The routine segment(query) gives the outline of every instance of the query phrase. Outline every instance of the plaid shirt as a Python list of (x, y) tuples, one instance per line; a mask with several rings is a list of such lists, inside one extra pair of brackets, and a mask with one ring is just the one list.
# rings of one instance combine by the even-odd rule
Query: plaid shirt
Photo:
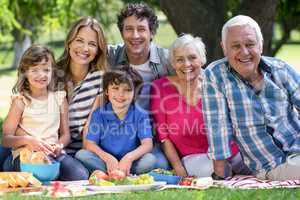
[(278, 165), (285, 162), (288, 153), (300, 151), (300, 121), (296, 110), (300, 110), (300, 75), (295, 72), (291, 67), (284, 62), (277, 59), (262, 56), (259, 66), (264, 76), (264, 87), (258, 92), (235, 71), (230, 66), (226, 58), (217, 61), (210, 64), (204, 72), (203, 91), (203, 111), (205, 118), (210, 147), (209, 152), (210, 157), (215, 160), (222, 160), (231, 156), (229, 142), (232, 138), (237, 142), (243, 155), (246, 163), (250, 169), (257, 172), (261, 170), (269, 170), (274, 168)]

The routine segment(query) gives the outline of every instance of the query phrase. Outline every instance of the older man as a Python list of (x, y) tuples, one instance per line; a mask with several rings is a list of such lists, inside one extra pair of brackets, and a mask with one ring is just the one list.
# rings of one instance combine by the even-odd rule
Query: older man
[(258, 178), (274, 180), (296, 179), (300, 179), (300, 156), (293, 154), (300, 151), (300, 122), (297, 110), (300, 110), (300, 75), (293, 70), (294, 69), (284, 62), (275, 58), (262, 56), (263, 37), (259, 25), (251, 17), (239, 15), (231, 19), (223, 26), (222, 33), (222, 46), (225, 58), (214, 62), (209, 65), (205, 71), (205, 79), (203, 85), (203, 110), (205, 118), (210, 147), (209, 154), (214, 161), (214, 169), (213, 178), (218, 179), (224, 178), (224, 171), (225, 159), (232, 155), (229, 144), (229, 140), (235, 140), (238, 144), (247, 165), (254, 172)]

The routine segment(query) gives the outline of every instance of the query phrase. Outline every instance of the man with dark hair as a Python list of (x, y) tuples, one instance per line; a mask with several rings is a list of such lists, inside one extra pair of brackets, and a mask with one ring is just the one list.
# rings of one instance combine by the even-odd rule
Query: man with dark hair
[[(143, 85), (136, 103), (138, 108), (141, 109), (149, 110), (149, 106), (151, 82), (164, 76), (173, 74), (174, 72), (168, 61), (168, 50), (159, 47), (152, 42), (154, 36), (159, 25), (158, 22), (157, 17), (152, 9), (145, 3), (132, 3), (126, 5), (120, 12), (118, 16), (118, 22), (117, 22), (124, 44), (120, 44), (115, 46), (109, 46), (108, 59), (111, 69), (121, 69), (127, 66), (129, 66), (137, 70), (143, 79)], [(156, 143), (153, 152), (156, 157), (156, 168), (161, 168), (168, 169), (169, 165), (167, 160)]]
[(155, 45), (152, 41), (158, 27), (159, 26), (157, 17), (152, 9), (147, 4), (141, 3), (132, 3), (124, 7), (119, 14), (117, 24), (124, 42), (125, 43), (109, 47), (109, 62), (112, 69), (120, 69), (124, 66), (128, 65), (133, 68), (135, 68), (142, 77), (144, 82), (140, 97), (138, 100), (138, 105), (145, 110), (149, 110), (149, 97), (151, 82), (164, 76), (172, 74), (173, 70), (168, 61), (168, 51)]

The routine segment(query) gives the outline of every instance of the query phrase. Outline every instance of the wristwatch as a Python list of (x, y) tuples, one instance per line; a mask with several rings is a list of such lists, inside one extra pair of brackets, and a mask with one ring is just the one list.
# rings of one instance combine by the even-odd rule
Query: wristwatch
[(215, 180), (225, 180), (225, 178), (217, 175), (214, 171), (211, 175), (212, 179)]

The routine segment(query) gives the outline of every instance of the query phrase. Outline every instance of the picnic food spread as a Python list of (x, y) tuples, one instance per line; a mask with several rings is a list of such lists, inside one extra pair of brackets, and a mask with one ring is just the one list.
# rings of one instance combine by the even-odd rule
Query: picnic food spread
[(138, 176), (130, 176), (132, 177), (125, 176), (124, 172), (119, 170), (115, 170), (108, 174), (100, 170), (95, 170), (91, 175), (89, 179), (89, 183), (92, 185), (103, 186), (125, 185), (133, 185), (146, 184), (150, 184), (154, 182), (154, 181), (153, 177), (147, 174), (143, 174)]

